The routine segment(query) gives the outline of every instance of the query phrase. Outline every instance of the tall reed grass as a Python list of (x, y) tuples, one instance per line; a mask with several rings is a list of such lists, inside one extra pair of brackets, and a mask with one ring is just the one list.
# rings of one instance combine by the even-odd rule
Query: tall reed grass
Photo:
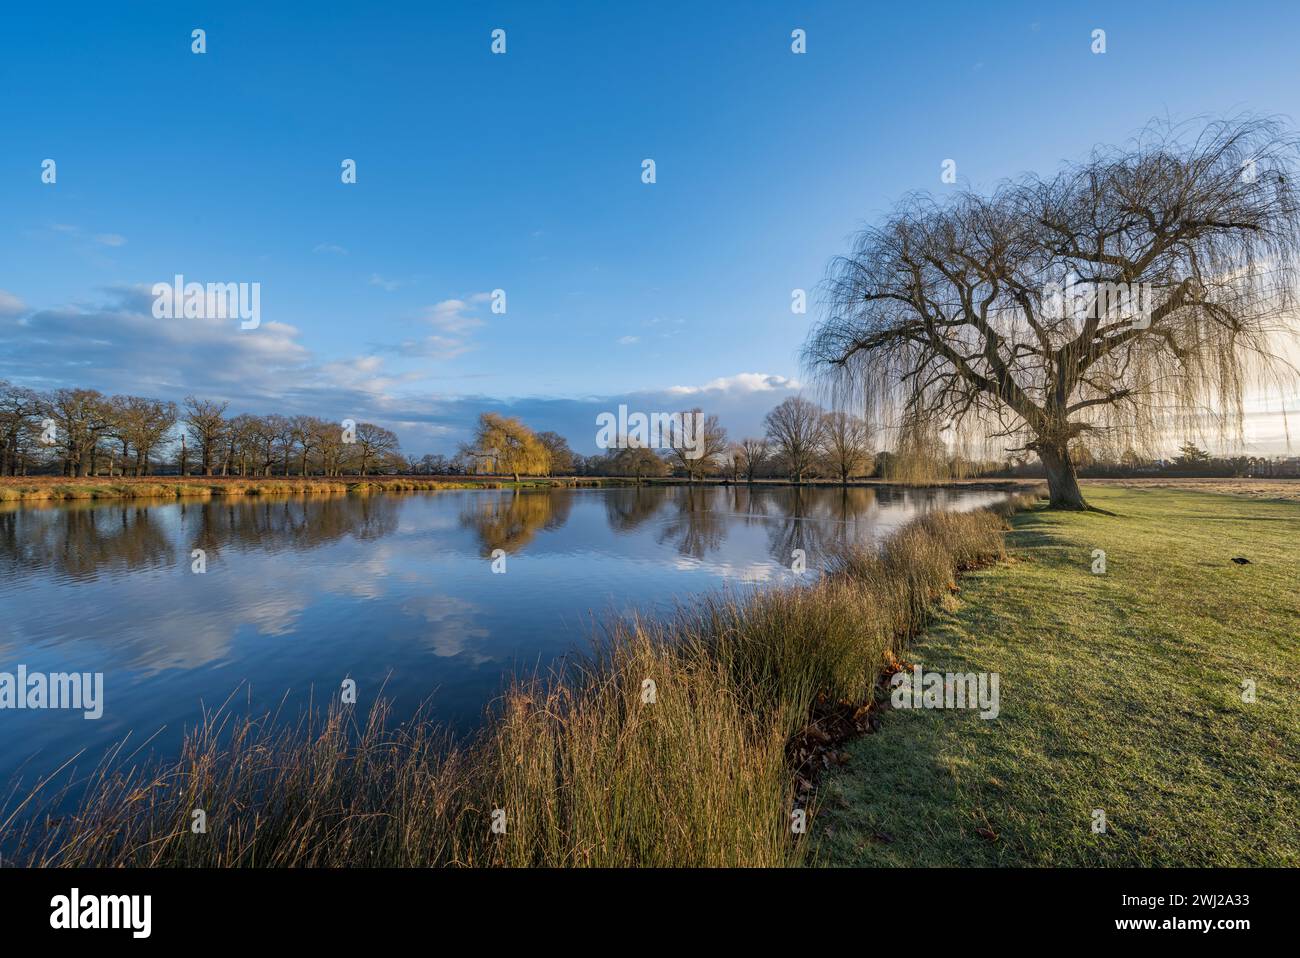
[[(0, 817), (0, 843), (9, 850), (4, 863), (40, 866), (792, 866), (808, 862), (809, 846), (791, 827), (794, 809), (817, 812), (790, 759), (790, 745), (829, 703), (870, 708), (877, 679), (965, 570), (1003, 558), (1005, 515), (1034, 501), (1025, 495), (990, 511), (930, 514), (907, 525), (880, 549), (851, 550), (836, 557), (833, 569), (809, 586), (711, 597), (658, 622), (615, 621), (591, 653), (548, 679), (517, 680), (493, 707), (479, 735), (459, 746), (423, 716), (391, 727), (382, 703), (363, 716), (339, 705), (295, 723), (234, 717), (228, 706), (216, 711), (189, 737), (178, 760), (137, 765), (120, 750), (103, 761), (81, 788), (74, 812), (58, 816), (52, 810), (71, 793), (41, 787)], [(195, 809), (206, 812), (207, 833), (192, 831)]]
[(0, 480), (0, 503), (45, 503), (76, 500), (209, 498), (216, 497), (333, 494), (365, 495), (373, 493), (451, 489), (514, 488), (521, 486), (560, 486), (601, 485), (605, 480), (567, 478), (522, 480), (517, 484), (509, 480), (457, 480), (398, 477), (320, 479), (289, 477), (269, 477), (260, 479), (212, 478), (98, 480), (92, 479), (57, 480)]

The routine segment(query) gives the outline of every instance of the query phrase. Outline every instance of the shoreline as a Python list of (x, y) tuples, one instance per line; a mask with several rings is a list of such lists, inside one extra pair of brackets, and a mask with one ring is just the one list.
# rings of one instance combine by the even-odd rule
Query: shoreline
[[(594, 652), (546, 680), (513, 678), (468, 745), (448, 748), (446, 731), (419, 716), (390, 728), (382, 700), (365, 712), (335, 703), (324, 716), (307, 715), (285, 725), (216, 712), (188, 739), (179, 756), (129, 768), (109, 760), (92, 773), (73, 814), (55, 815), (50, 808), (65, 792), (53, 785), (0, 815), (11, 824), (5, 864), (110, 866), (163, 865), (222, 867), (233, 865), (783, 866), (807, 863), (812, 846), (790, 819), (817, 814), (813, 773), (850, 734), (870, 731), (878, 681), (955, 588), (958, 575), (1003, 559), (1008, 515), (1037, 501), (1023, 496), (974, 512), (936, 512), (914, 520), (887, 540), (882, 551), (858, 550), (839, 556), (834, 571), (812, 583), (737, 596), (725, 590), (663, 621), (609, 622)], [(204, 808), (217, 836), (192, 835), (187, 823), (193, 808)], [(12, 816), (30, 804), (20, 826)]]
[(553, 488), (603, 485), (605, 481), (583, 477), (572, 479), (523, 478), (517, 483), (508, 479), (465, 480), (452, 478), (384, 477), (301, 478), (269, 477), (251, 480), (234, 477), (149, 477), (103, 480), (50, 477), (0, 478), (0, 504), (47, 505), (86, 500), (101, 501), (142, 499), (157, 500), (201, 499), (231, 497), (318, 495), (367, 495), (375, 493), (469, 489)]
[(494, 489), (581, 488), (631, 487), (646, 485), (729, 487), (751, 486), (821, 489), (850, 488), (939, 489), (946, 488), (1022, 493), (1039, 488), (1043, 480), (1024, 479), (899, 482), (873, 479), (851, 480), (847, 483), (820, 481), (796, 484), (781, 480), (730, 481), (713, 479), (693, 482), (677, 479), (591, 476), (563, 477), (522, 477), (518, 482), (500, 477), (483, 478), (390, 476), (380, 477), (299, 478), (295, 477), (130, 477), (124, 478), (0, 477), (0, 506), (39, 506), (81, 501), (209, 499), (227, 497), (318, 495), (364, 495), (393, 492)]

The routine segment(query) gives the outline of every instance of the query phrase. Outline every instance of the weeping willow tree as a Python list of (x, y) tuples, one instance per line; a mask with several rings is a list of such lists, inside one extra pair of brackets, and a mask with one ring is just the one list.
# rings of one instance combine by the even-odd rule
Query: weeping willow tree
[(1037, 455), (1046, 470), (1052, 507), (1085, 509), (1071, 448), (1100, 437), (1108, 445), (1148, 447), (1171, 433), (1241, 435), (1244, 398), (1252, 390), (1275, 393), (1293, 388), (1297, 370), (1280, 352), (1280, 341), (1295, 334), (1293, 303), (1300, 232), (1294, 184), (1298, 141), (1276, 120), (1246, 117), (1187, 128), (1157, 123), (1123, 148), (1102, 149), (1049, 179), (1030, 175), (985, 197), (965, 192), (943, 206), (922, 195), (909, 197), (882, 224), (859, 232), (848, 255), (833, 260), (825, 287), (825, 314), (805, 344), (805, 365), (840, 395), (851, 395), (906, 438), (943, 432), (973, 434)]
[(545, 475), (549, 470), (551, 463), (550, 453), (540, 439), (518, 418), (488, 412), (480, 415), (477, 431), (473, 443), (461, 446), (460, 454), (475, 463), (477, 471), (485, 469), (498, 474), (511, 474), (517, 483), (521, 474)]

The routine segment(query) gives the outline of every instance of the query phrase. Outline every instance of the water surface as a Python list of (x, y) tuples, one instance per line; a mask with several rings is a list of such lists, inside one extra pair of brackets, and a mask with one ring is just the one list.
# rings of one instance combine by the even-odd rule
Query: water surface
[[(336, 694), (344, 677), (355, 679), (362, 707), (382, 689), (402, 718), (426, 700), (434, 716), (462, 730), (473, 726), (510, 671), (543, 672), (560, 656), (589, 642), (595, 616), (664, 612), (702, 592), (799, 581), (791, 569), (793, 550), (804, 549), (810, 577), (837, 543), (879, 541), (904, 522), (927, 510), (976, 508), (1003, 497), (990, 491), (650, 486), (600, 489), (472, 490), (353, 497), (239, 498), (155, 504), (129, 501), (0, 511), (0, 671), (103, 672), (104, 717), (90, 722), (78, 712), (0, 710), (0, 783), (20, 767), (25, 781), (87, 747), (89, 756), (132, 730), (135, 741), (164, 729), (152, 746), (163, 752), (175, 748), (184, 729), (236, 690), (259, 711), (287, 697), (293, 713), (313, 690), (317, 701)], [(195, 549), (206, 554), (206, 573), (192, 572)], [(505, 573), (492, 573), (494, 550), (505, 557)]]

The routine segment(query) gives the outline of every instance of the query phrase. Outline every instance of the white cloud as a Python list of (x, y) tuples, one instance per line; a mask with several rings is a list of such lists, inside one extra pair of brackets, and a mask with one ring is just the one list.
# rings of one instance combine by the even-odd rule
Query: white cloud
[(11, 377), (37, 387), (84, 385), (117, 392), (165, 396), (180, 391), (202, 392), (216, 397), (245, 399), (282, 392), (287, 372), (308, 368), (310, 355), (298, 341), (298, 329), (283, 323), (265, 320), (257, 330), (241, 331), (238, 321), (218, 319), (156, 319), (152, 313), (152, 297), (148, 286), (111, 289), (114, 301), (94, 307), (68, 306), (37, 310), (17, 319), (0, 320), (0, 364), (11, 372)]
[(319, 243), (313, 249), (313, 253), (321, 254), (348, 255), (348, 250), (336, 244), (328, 243)]
[(632, 335), (625, 335), (617, 340), (619, 345), (632, 345), (640, 342), (640, 337)]
[(675, 395), (694, 395), (708, 393), (741, 394), (757, 392), (788, 391), (797, 391), (802, 387), (797, 380), (776, 374), (748, 373), (742, 373), (731, 376), (717, 378), (701, 386), (672, 386), (666, 392)]
[(95, 236), (95, 241), (100, 244), (111, 247), (119, 247), (127, 244), (127, 239), (119, 234), (109, 233), (104, 234), (99, 234)]
[(27, 306), (15, 295), (5, 290), (0, 289), (0, 316), (15, 316), (25, 311)]
[(461, 598), (447, 595), (411, 596), (401, 605), (402, 612), (409, 616), (425, 620), (426, 626), (404, 627), (401, 632), (403, 640), (409, 638), (428, 646), (438, 657), (450, 657), (466, 654), (475, 662), (491, 661), (477, 648), (491, 637), (490, 631), (481, 625), (481, 610), (473, 604)]
[(386, 374), (384, 370), (384, 358), (373, 355), (367, 355), (348, 359), (324, 363), (319, 368), (319, 377), (344, 390), (359, 392), (374, 396), (381, 396), (400, 383), (403, 377)]
[(395, 291), (403, 284), (399, 281), (385, 278), (377, 273), (373, 273), (370, 277), (368, 281), (370, 285), (379, 287), (389, 292)]
[(450, 360), (469, 351), (474, 347), (464, 340), (449, 336), (431, 335), (418, 340), (406, 340), (396, 349), (401, 356), (441, 360)]
[(492, 297), (489, 293), (479, 292), (462, 299), (456, 298), (447, 299), (426, 307), (419, 314), (420, 319), (434, 328), (436, 332), (417, 340), (407, 340), (394, 349), (400, 356), (448, 360), (474, 349), (473, 332), (485, 324), (485, 320), (474, 312), (478, 305), (488, 301)]
[(39, 390), (75, 385), (104, 391), (178, 400), (189, 394), (231, 402), (231, 412), (302, 414), (376, 422), (397, 430), (407, 453), (451, 452), (457, 440), (467, 438), (478, 415), (486, 410), (507, 411), (540, 430), (553, 429), (568, 437), (576, 450), (595, 451), (595, 416), (624, 402), (639, 410), (670, 411), (682, 408), (684, 395), (718, 416), (737, 438), (760, 429), (763, 414), (799, 385), (792, 379), (774, 374), (739, 374), (696, 386), (599, 397), (500, 397), (430, 393), (417, 384), (428, 379), (428, 367), (394, 373), (385, 367), (393, 355), (447, 360), (473, 349), (473, 333), (487, 321), (476, 314), (492, 297), (482, 292), (428, 306), (420, 317), (430, 325), (429, 335), (396, 345), (373, 347), (368, 355), (322, 359), (313, 355), (294, 326), (265, 318), (257, 330), (241, 330), (237, 321), (213, 319), (154, 319), (149, 286), (111, 288), (108, 302), (89, 306), (71, 305), (33, 311), (12, 294), (0, 291), (0, 366), (7, 379)]
[(468, 301), (459, 299), (449, 299), (425, 308), (422, 314), (423, 319), (444, 333), (460, 335), (483, 325), (482, 319), (469, 313), (472, 308), (471, 303), (483, 302), (489, 294), (481, 293), (470, 297)]

